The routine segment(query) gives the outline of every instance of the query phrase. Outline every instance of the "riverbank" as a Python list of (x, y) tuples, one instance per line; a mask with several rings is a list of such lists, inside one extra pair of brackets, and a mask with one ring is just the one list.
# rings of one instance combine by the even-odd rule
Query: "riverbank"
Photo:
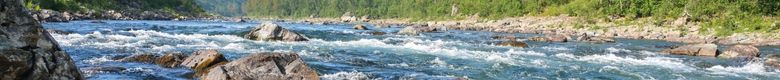
[(369, 24), (379, 28), (393, 26), (403, 27), (410, 26), (420, 26), (438, 28), (465, 30), (516, 33), (549, 34), (576, 36), (593, 36), (613, 38), (643, 39), (660, 40), (685, 43), (713, 43), (725, 45), (731, 45), (742, 44), (762, 46), (780, 46), (780, 33), (773, 33), (769, 32), (765, 33), (752, 32), (738, 33), (728, 36), (717, 36), (713, 34), (711, 29), (703, 29), (700, 22), (694, 22), (689, 19), (684, 17), (673, 20), (658, 21), (650, 18), (635, 19), (629, 20), (625, 19), (603, 20), (592, 20), (567, 16), (561, 16), (533, 17), (517, 17), (500, 19), (496, 20), (482, 19), (476, 17), (472, 17), (461, 20), (433, 21), (412, 21), (409, 19), (385, 19), (369, 20), (357, 19), (349, 20), (350, 18), (343, 19), (333, 18), (316, 18), (294, 19), (261, 19), (264, 20), (275, 20), (290, 21), (299, 23), (318, 24), (351, 23), (349, 24)]

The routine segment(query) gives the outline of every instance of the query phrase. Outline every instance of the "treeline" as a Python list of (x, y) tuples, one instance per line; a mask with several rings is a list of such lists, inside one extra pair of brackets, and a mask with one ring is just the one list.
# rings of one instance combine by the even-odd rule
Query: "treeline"
[[(780, 15), (780, 0), (247, 0), (243, 6), (248, 16), (261, 17), (279, 17), (288, 18), (307, 17), (311, 15), (315, 15), (325, 17), (337, 17), (346, 12), (351, 12), (357, 15), (369, 15), (375, 18), (407, 18), (430, 19), (456, 19), (476, 14), (488, 18), (500, 19), (506, 17), (533, 16), (554, 16), (565, 14), (570, 16), (587, 17), (591, 19), (602, 19), (610, 17), (619, 17), (633, 19), (650, 17), (661, 20), (683, 17), (689, 17), (690, 21), (703, 22), (705, 28), (713, 29), (719, 32), (719, 35), (726, 35), (737, 32), (752, 32), (756, 31), (765, 32), (777, 31), (778, 15)], [(457, 15), (450, 15), (453, 11), (455, 6), (457, 9)]]
[(245, 0), (195, 0), (203, 9), (210, 13), (211, 13), (224, 16), (232, 16), (230, 17), (237, 16), (243, 16), (245, 15), (243, 11), (242, 6), (244, 4)]
[(59, 11), (93, 11), (114, 10), (118, 10), (123, 11), (127, 10), (148, 11), (162, 11), (184, 15), (195, 15), (202, 14), (205, 12), (192, 0), (25, 0), (26, 6), (30, 9), (49, 9)]

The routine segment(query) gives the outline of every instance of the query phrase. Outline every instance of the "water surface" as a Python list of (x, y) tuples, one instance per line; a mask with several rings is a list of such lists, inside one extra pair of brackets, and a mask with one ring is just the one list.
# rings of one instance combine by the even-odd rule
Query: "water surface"
[[(618, 39), (616, 43), (590, 43), (578, 42), (556, 43), (526, 41), (531, 47), (521, 48), (498, 46), (493, 45), (502, 40), (491, 39), (492, 36), (514, 35), (521, 37), (540, 36), (535, 34), (517, 34), (451, 30), (442, 32), (424, 33), (418, 36), (394, 35), (401, 28), (375, 28), (369, 25), (370, 30), (352, 30), (352, 24), (318, 25), (276, 22), (286, 28), (301, 33), (311, 41), (299, 42), (254, 41), (242, 38), (242, 35), (260, 23), (254, 22), (244, 23), (212, 21), (104, 21), (107, 23), (91, 23), (91, 21), (74, 21), (65, 23), (45, 23), (44, 28), (59, 30), (72, 34), (52, 34), (62, 48), (68, 52), (88, 79), (189, 79), (186, 75), (192, 72), (184, 68), (164, 68), (151, 64), (132, 62), (120, 62), (113, 59), (134, 54), (152, 53), (162, 55), (168, 52), (180, 52), (188, 54), (201, 49), (217, 49), (229, 59), (234, 60), (246, 55), (262, 52), (296, 52), (301, 55), (308, 65), (317, 70), (323, 79), (431, 79), (445, 79), (466, 78), (480, 80), (554, 79), (612, 79), (625, 80), (648, 79), (653, 80), (686, 79), (707, 80), (716, 79), (733, 80), (756, 79), (763, 80), (780, 79), (780, 70), (766, 66), (758, 62), (726, 60), (707, 57), (697, 57), (659, 54), (660, 50), (665, 47), (684, 44), (653, 40)], [(779, 47), (760, 47), (763, 55), (780, 53)], [(125, 67), (121, 70), (94, 70), (107, 67)], [(380, 31), (390, 33), (386, 35), (370, 35), (371, 31)]]

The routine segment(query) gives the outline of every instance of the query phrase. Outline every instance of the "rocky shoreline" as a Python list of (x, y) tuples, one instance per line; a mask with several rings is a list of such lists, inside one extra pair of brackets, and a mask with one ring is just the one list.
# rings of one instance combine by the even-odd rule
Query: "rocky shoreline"
[(603, 21), (590, 21), (581, 19), (576, 17), (563, 16), (533, 17), (524, 17), (508, 18), (497, 20), (480, 19), (479, 16), (473, 16), (467, 19), (462, 20), (442, 21), (429, 21), (413, 22), (407, 19), (387, 19), (371, 20), (368, 18), (355, 19), (352, 15), (345, 14), (346, 17), (339, 18), (317, 18), (295, 19), (267, 19), (265, 20), (290, 21), (297, 23), (312, 24), (322, 25), (343, 23), (348, 24), (369, 24), (378, 28), (395, 26), (398, 27), (422, 27), (419, 29), (434, 29), (445, 30), (450, 29), (463, 30), (517, 33), (542, 34), (553, 35), (562, 35), (579, 37), (580, 36), (611, 38), (644, 39), (659, 40), (694, 44), (705, 43), (711, 43), (723, 45), (737, 45), (776, 46), (780, 46), (780, 38), (778, 38), (779, 33), (737, 33), (733, 35), (724, 37), (720, 37), (713, 35), (700, 32), (701, 25), (697, 22), (692, 22), (686, 17), (680, 18), (659, 23), (654, 23), (648, 20), (646, 23), (624, 24), (619, 24), (615, 21), (611, 22)]
[(179, 15), (163, 11), (145, 11), (133, 10), (119, 11), (115, 10), (99, 11), (75, 11), (77, 12), (69, 11), (59, 11), (44, 9), (40, 10), (28, 10), (28, 14), (32, 15), (34, 19), (40, 22), (65, 22), (77, 20), (221, 20), (239, 22), (246, 22), (246, 18), (239, 18), (225, 17), (210, 15)]

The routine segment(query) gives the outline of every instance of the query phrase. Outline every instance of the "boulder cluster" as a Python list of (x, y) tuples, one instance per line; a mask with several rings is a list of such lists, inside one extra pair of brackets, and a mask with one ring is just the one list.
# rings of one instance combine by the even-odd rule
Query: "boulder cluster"
[(34, 17), (32, 18), (42, 22), (66, 22), (74, 20), (98, 19), (121, 20), (176, 20), (189, 18), (186, 16), (177, 16), (172, 13), (161, 11), (117, 11), (113, 10), (101, 11), (79, 11), (75, 12), (71, 11), (57, 11), (45, 9), (40, 10), (36, 10), (28, 12)]
[[(138, 62), (145, 63), (153, 63), (163, 67), (173, 68), (178, 67), (183, 67), (192, 69), (194, 73), (192, 77), (207, 80), (256, 80), (260, 79), (277, 80), (319, 80), (319, 77), (316, 71), (308, 66), (303, 60), (301, 60), (299, 55), (295, 53), (264, 52), (252, 54), (248, 56), (232, 61), (227, 60), (218, 50), (210, 49), (203, 49), (195, 52), (188, 56), (178, 53), (168, 53), (162, 56), (157, 56), (153, 54), (138, 54), (120, 59), (120, 61)], [(102, 70), (109, 69), (115, 69), (110, 67), (98, 68)]]
[[(718, 49), (718, 45), (714, 44), (689, 44), (691, 45), (686, 45), (677, 47), (675, 48), (663, 50), (662, 53), (666, 54), (681, 55), (697, 56), (714, 57), (725, 59), (740, 60), (751, 60), (760, 59), (760, 54), (761, 56), (760, 50), (756, 47), (752, 45), (735, 45), (728, 47), (724, 49)], [(778, 58), (779, 59), (777, 55), (767, 55), (767, 56), (763, 58), (766, 59), (762, 61), (764, 61), (766, 65), (775, 67), (780, 68), (780, 62), (778, 62)]]
[(83, 80), (84, 78), (79, 71), (68, 54), (60, 48), (56, 42), (42, 26), (30, 15), (25, 12), (24, 7), (20, 4), (22, 0), (2, 0), (0, 3), (0, 70), (0, 80)]

